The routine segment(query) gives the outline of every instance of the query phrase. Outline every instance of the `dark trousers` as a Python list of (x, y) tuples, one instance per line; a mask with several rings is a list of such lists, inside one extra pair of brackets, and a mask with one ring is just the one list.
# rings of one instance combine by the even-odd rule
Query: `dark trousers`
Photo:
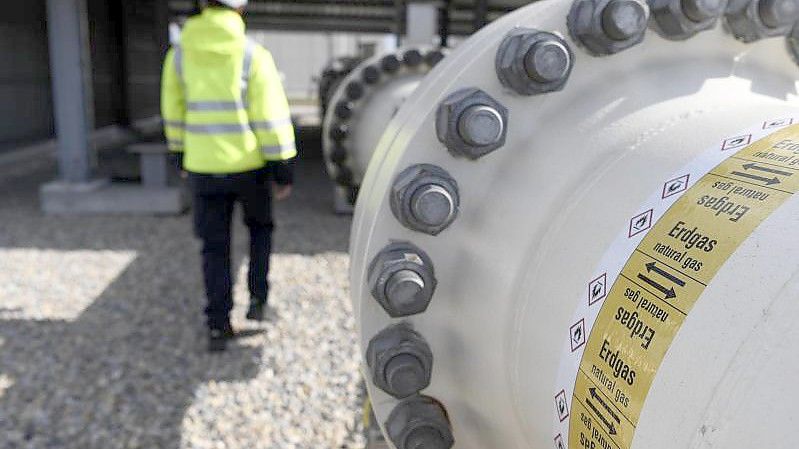
[(220, 328), (229, 323), (229, 316), (233, 307), (231, 261), (231, 224), (235, 203), (242, 203), (244, 221), (250, 232), (250, 259), (248, 285), (252, 299), (263, 302), (267, 300), (269, 287), (268, 276), (273, 226), (271, 204), (271, 183), (266, 169), (228, 175), (213, 175), (189, 174), (194, 194), (194, 223), (195, 233), (202, 241), (203, 272), (208, 302), (205, 311), (209, 327)]

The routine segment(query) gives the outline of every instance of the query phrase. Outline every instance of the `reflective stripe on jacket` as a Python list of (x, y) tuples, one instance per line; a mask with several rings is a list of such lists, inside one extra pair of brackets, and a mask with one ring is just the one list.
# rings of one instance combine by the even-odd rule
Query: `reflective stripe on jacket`
[(281, 161), (296, 157), (295, 138), (287, 99), (271, 54), (266, 49), (246, 39), (244, 22), (236, 12), (218, 8), (206, 8), (202, 14), (186, 21), (180, 44), (170, 50), (164, 63), (162, 85), (162, 110), (167, 138), (171, 151), (184, 151), (184, 167), (191, 172), (210, 174), (238, 173), (263, 167), (266, 161)]

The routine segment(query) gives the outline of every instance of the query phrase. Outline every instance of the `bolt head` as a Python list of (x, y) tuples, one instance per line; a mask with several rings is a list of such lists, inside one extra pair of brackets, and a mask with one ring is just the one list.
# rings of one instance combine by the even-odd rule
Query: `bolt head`
[(399, 60), (396, 55), (391, 54), (382, 58), (380, 64), (383, 71), (387, 73), (392, 74), (398, 71), (401, 65)]
[(632, 38), (645, 31), (648, 19), (648, 9), (645, 5), (636, 1), (626, 0), (612, 0), (604, 9), (602, 13), (602, 25), (605, 32), (611, 39), (618, 41), (624, 41)]
[(420, 222), (428, 226), (436, 227), (441, 225), (450, 221), (456, 211), (456, 206), (455, 201), (451, 193), (441, 185), (429, 184), (418, 189), (413, 195), (411, 199), (411, 210), (414, 217)]
[(432, 262), (427, 254), (417, 247), (407, 242), (396, 242), (383, 249), (372, 262), (369, 269), (369, 285), (372, 295), (386, 312), (393, 318), (405, 317), (423, 313), (428, 307), (432, 299), (437, 283)]
[(462, 112), (458, 119), (458, 132), (461, 138), (469, 144), (476, 147), (484, 147), (496, 144), (503, 137), (504, 131), (504, 124), (503, 119), (499, 112), (489, 106), (483, 105), (473, 105)]
[(423, 56), (419, 50), (412, 49), (405, 52), (402, 59), (403, 63), (410, 67), (415, 67), (421, 64), (424, 60)]
[(416, 298), (424, 289), (424, 281), (422, 277), (414, 271), (410, 270), (402, 270), (393, 274), (386, 283), (384, 294), (389, 302), (396, 305), (399, 308), (405, 308), (412, 307)]
[(437, 65), (440, 61), (444, 59), (445, 55), (443, 51), (439, 50), (432, 50), (425, 55), (425, 62), (431, 67)]
[(433, 360), (433, 355), (428, 344), (423, 337), (406, 323), (387, 327), (370, 340), (366, 354), (367, 363), (375, 386), (398, 399), (409, 397), (428, 387), (431, 380)]
[(400, 173), (395, 180), (391, 190), (390, 204), (395, 217), (406, 227), (412, 230), (436, 236), (450, 226), (455, 220), (458, 214), (460, 201), (457, 183), (447, 172), (439, 167), (427, 164), (421, 164), (412, 166)]
[(568, 26), (573, 38), (586, 48), (589, 52), (596, 56), (614, 54), (629, 48), (640, 43), (644, 37), (649, 17), (649, 7), (644, 0), (576, 0), (573, 4), (568, 19)]
[(753, 42), (765, 38), (789, 35), (793, 26), (799, 19), (799, 0), (751, 0), (742, 4), (731, 4), (725, 16), (727, 27), (736, 39), (745, 42)]
[(454, 439), (449, 421), (442, 405), (428, 396), (414, 396), (401, 401), (393, 410), (385, 424), (388, 436), (391, 441), (397, 449), (450, 449), (454, 444)]
[(678, 41), (687, 39), (702, 31), (712, 29), (724, 14), (727, 4), (727, 0), (650, 0), (650, 8), (653, 19), (653, 28), (658, 34), (666, 39)]
[(526, 54), (524, 60), (525, 71), (532, 79), (544, 83), (550, 83), (563, 79), (569, 71), (571, 64), (571, 56), (568, 50), (564, 44), (554, 40), (537, 42)]
[(759, 13), (762, 21), (768, 28), (778, 28), (793, 25), (799, 17), (799, 3), (795, 0), (761, 0), (759, 3)]
[(504, 86), (522, 95), (533, 95), (562, 90), (571, 72), (574, 58), (568, 43), (558, 35), (533, 29), (519, 28), (510, 32), (501, 43), (497, 52), (496, 63), (497, 76)]
[(470, 159), (478, 159), (504, 146), (507, 134), (508, 110), (496, 100), (483, 91), (473, 88), (468, 88), (457, 91), (446, 98), (439, 106), (437, 117), (437, 134), (439, 139), (450, 151), (453, 155), (466, 157)]
[(357, 81), (351, 81), (346, 88), (346, 93), (348, 98), (352, 101), (356, 101), (362, 98), (365, 92), (364, 85)]
[(726, 1), (722, 0), (682, 0), (681, 5), (686, 17), (692, 21), (698, 23), (712, 19), (716, 19), (724, 14), (726, 6)]
[(362, 79), (366, 84), (371, 85), (378, 83), (381, 77), (380, 69), (373, 65), (371, 65), (364, 68), (361, 74)]
[(417, 393), (427, 387), (430, 382), (430, 373), (426, 372), (422, 361), (414, 355), (406, 354), (401, 354), (392, 358), (386, 365), (384, 373), (387, 387), (395, 393), (395, 397), (402, 398), (410, 396)]

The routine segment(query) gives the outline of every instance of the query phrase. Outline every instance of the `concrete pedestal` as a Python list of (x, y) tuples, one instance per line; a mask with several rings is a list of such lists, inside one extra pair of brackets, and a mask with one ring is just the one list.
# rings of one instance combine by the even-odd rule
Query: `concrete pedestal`
[(163, 215), (179, 214), (185, 211), (187, 207), (187, 200), (183, 189), (176, 187), (149, 188), (136, 185), (112, 184), (105, 180), (96, 180), (86, 183), (68, 183), (57, 181), (46, 184), (40, 188), (41, 209), (48, 214), (148, 214)]

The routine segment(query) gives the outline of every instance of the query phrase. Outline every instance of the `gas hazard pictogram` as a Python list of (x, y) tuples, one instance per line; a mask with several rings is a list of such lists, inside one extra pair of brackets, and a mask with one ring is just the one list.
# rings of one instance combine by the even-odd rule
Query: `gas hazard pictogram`
[(790, 125), (794, 122), (793, 118), (782, 118), (778, 119), (771, 120), (764, 122), (763, 127), (764, 130), (779, 128), (785, 127)]
[(569, 417), (569, 413), (567, 400), (565, 390), (561, 390), (561, 392), (556, 395), (555, 400), (555, 405), (559, 420), (562, 422)]
[(586, 341), (585, 320), (581, 319), (570, 328), (570, 343), (572, 352), (576, 351), (584, 345)]
[(689, 186), (690, 174), (686, 174), (686, 175), (667, 181), (664, 185), (662, 194), (662, 198), (665, 199), (683, 192), (687, 190)]
[(654, 211), (651, 209), (636, 216), (631, 219), (629, 228), (629, 232), (628, 236), (631, 238), (641, 233), (646, 231), (651, 228), (653, 219), (653, 215)]
[(752, 135), (750, 134), (729, 138), (723, 141), (721, 150), (724, 151), (740, 148), (750, 144), (752, 139)]
[(589, 307), (605, 298), (607, 295), (607, 273), (603, 273), (603, 274), (595, 279), (589, 283), (588, 290), (588, 297)]
[(563, 440), (563, 438), (561, 434), (559, 434), (554, 440), (556, 449), (565, 449), (565, 444)]

